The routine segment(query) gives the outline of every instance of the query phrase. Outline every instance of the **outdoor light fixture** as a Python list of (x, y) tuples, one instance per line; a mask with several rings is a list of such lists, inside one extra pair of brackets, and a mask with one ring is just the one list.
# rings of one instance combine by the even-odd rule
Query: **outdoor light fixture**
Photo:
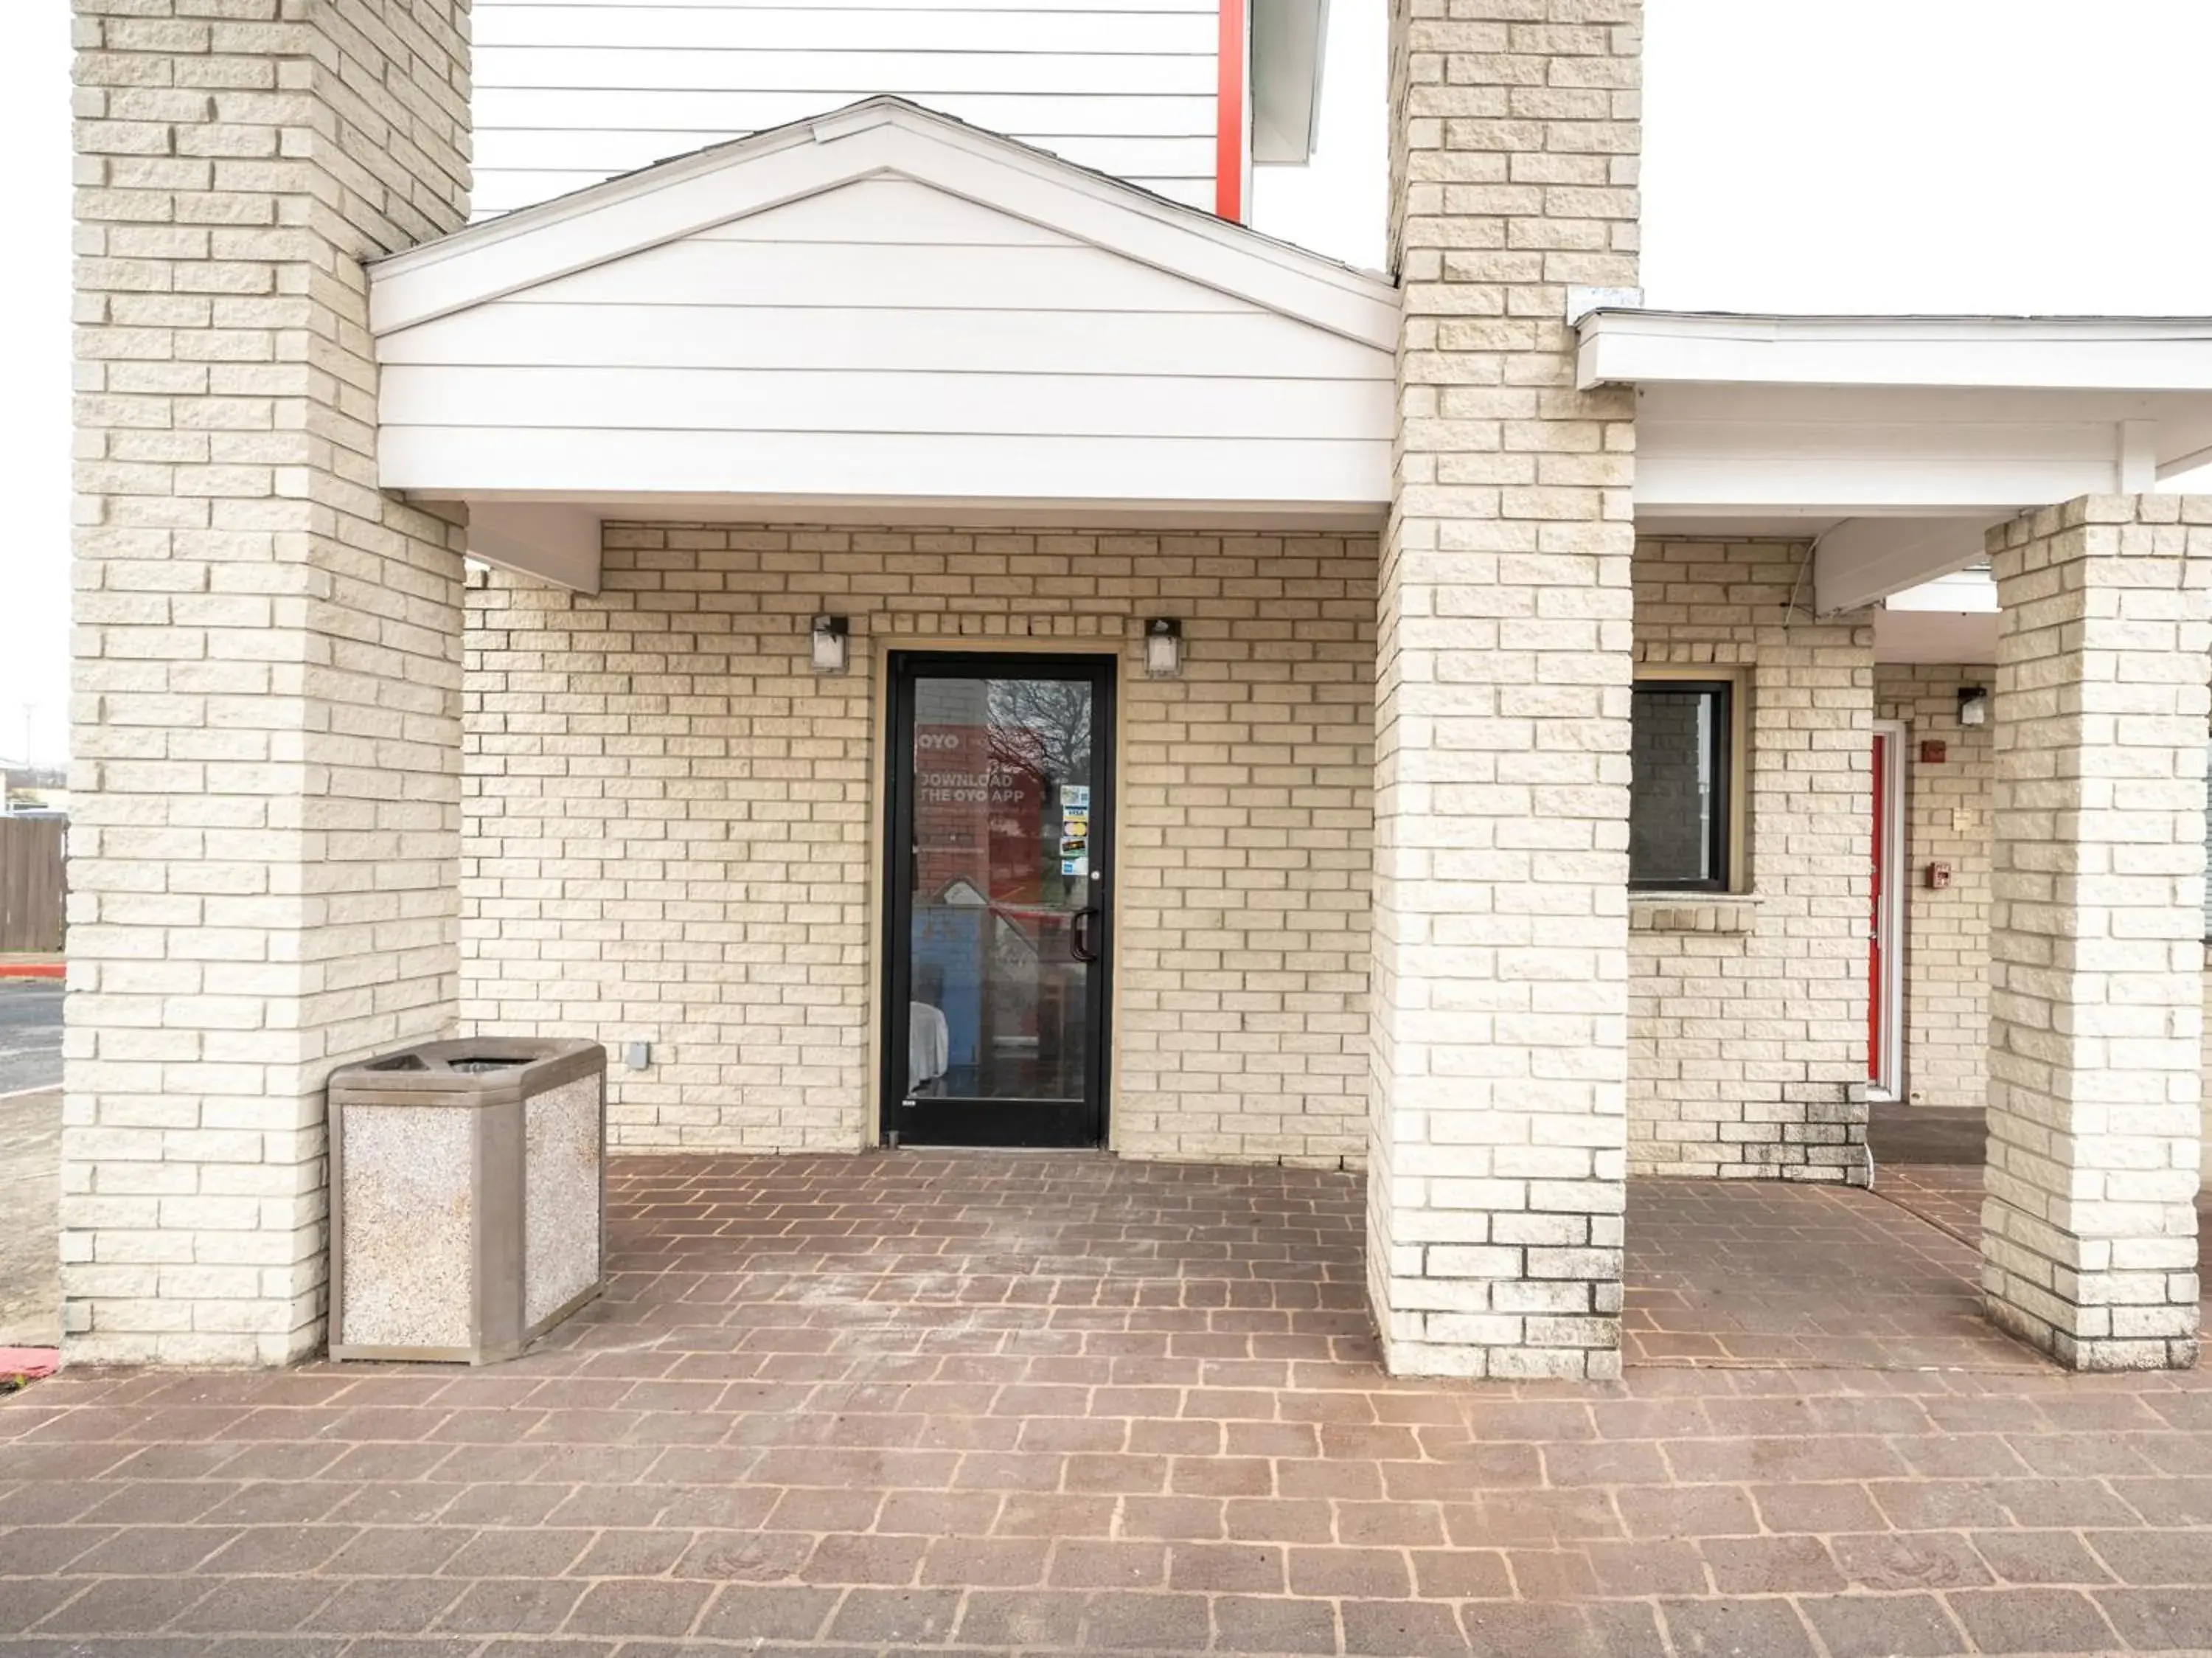
[(811, 619), (811, 653), (812, 670), (818, 674), (842, 674), (848, 666), (848, 618), (819, 613)]
[(1958, 692), (1958, 719), (1962, 727), (1978, 727), (1985, 724), (1988, 716), (1989, 698), (1987, 691), (1980, 686), (1961, 686)]
[(1145, 666), (1147, 675), (1153, 678), (1179, 678), (1182, 664), (1182, 637), (1179, 620), (1156, 617), (1145, 624)]

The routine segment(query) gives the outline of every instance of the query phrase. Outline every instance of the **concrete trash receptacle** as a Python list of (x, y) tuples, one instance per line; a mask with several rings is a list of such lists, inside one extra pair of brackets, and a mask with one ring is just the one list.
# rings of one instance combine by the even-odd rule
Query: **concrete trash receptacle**
[(331, 1201), (331, 1356), (335, 1359), (443, 1360), (481, 1364), (510, 1357), (600, 1293), (605, 1271), (605, 1050), (592, 1041), (487, 1038), (428, 1043), (337, 1070), (328, 1082)]

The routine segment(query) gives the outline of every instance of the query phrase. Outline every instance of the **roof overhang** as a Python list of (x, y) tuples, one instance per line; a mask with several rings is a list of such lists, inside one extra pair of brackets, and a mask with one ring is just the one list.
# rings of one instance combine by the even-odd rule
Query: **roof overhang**
[(1984, 529), (2023, 510), (2087, 493), (2143, 492), (2212, 458), (2212, 319), (1787, 316), (1695, 314), (1607, 307), (1578, 320), (1577, 384), (1638, 388), (1636, 513), (1645, 533), (1708, 533), (1736, 520), (1819, 539), (1814, 602), (1824, 613), (1860, 607), (1970, 564), (1981, 555)]
[(1398, 296), (1395, 284), (892, 97), (677, 159), (465, 230), (372, 265), (369, 309), (379, 361), (379, 482), (412, 498), (468, 507), (471, 551), (485, 560), (588, 593), (598, 586), (600, 529), (608, 519), (1374, 531), (1387, 513)]
[(2212, 387), (2212, 318), (2095, 318), (1802, 316), (1692, 313), (1607, 308), (1591, 312), (1580, 321), (1577, 381), (1584, 389), (1604, 384), (1876, 387), (1889, 388), (2204, 392)]
[(1250, 27), (1253, 101), (1251, 158), (1257, 164), (1304, 164), (1310, 160), (1316, 140), (1329, 0), (1253, 0)]

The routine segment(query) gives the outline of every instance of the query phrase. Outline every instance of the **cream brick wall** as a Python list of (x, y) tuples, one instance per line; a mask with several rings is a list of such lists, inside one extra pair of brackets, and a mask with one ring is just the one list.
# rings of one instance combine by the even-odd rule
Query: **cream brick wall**
[(1392, 247), (1403, 292), (1393, 497), (1380, 582), (1376, 818), (1375, 1114), (1369, 1195), (1369, 1284), (1388, 1362), (1394, 1372), (1602, 1377), (1618, 1374), (1627, 1027), (1626, 902), (1633, 392), (1575, 390), (1568, 286), (1636, 284), (1640, 7), (1632, 0), (1396, 0), (1392, 11)]
[[(1904, 960), (1904, 1083), (1910, 1104), (1978, 1108), (1985, 1103), (1987, 1070), (1990, 816), (1993, 785), (1992, 726), (1961, 727), (1956, 696), (1960, 686), (1991, 684), (1993, 666), (1881, 664), (1875, 673), (1877, 717), (1904, 722), (1907, 728), (1902, 771), (1905, 782), (1904, 847), (1895, 878), (1904, 883), (1905, 937)], [(1940, 891), (1927, 885), (1927, 868), (1938, 861), (1952, 866), (1952, 885)], [(1944, 742), (1947, 755), (1942, 762), (1923, 762), (1919, 745), (1929, 738)]]
[(2075, 1369), (2185, 1368), (2197, 1362), (2200, 1313), (2196, 1207), (2201, 1168), (2206, 729), (2212, 706), (2212, 497), (2087, 497), (2015, 520), (1989, 533), (2001, 610), (1994, 701), (1996, 792), (1993, 850), (1990, 1148), (1983, 1212), (1982, 1289), (1990, 1318)]
[(1746, 899), (1669, 900), (1638, 893), (1632, 942), (1630, 1158), (1637, 1173), (1856, 1180), (1863, 1179), (1871, 802), (1869, 763), (1875, 679), (1869, 615), (1817, 621), (1809, 612), (1808, 547), (1800, 543), (1650, 540), (1638, 545), (1634, 566), (1637, 665), (1693, 668), (1735, 679), (1749, 751), (1742, 857)]
[[(1036, 640), (1122, 659), (1117, 1030), (1111, 1140), (1127, 1155), (1340, 1163), (1364, 1154), (1376, 546), (1370, 538), (608, 526), (604, 594), (593, 600), (497, 574), (469, 595), (463, 1015), (474, 1030), (652, 1039), (653, 1067), (611, 1076), (612, 1136), (623, 1148), (854, 1149), (875, 1138), (869, 1009), (877, 975), (878, 686), (882, 652), (927, 639)], [(1184, 619), (1188, 664), (1180, 680), (1146, 679), (1136, 650), (1141, 620), (1162, 613)], [(823, 610), (852, 619), (854, 671), (818, 678), (806, 666), (806, 619)]]
[(66, 1346), (76, 1361), (281, 1362), (319, 1344), (325, 1283), (323, 1076), (362, 1051), (448, 1029), (457, 987), (460, 558), (458, 531), (374, 488), (374, 393), (362, 259), (462, 223), (468, 190), (466, 0), (76, 0), (77, 503), (72, 853), (63, 1210)]

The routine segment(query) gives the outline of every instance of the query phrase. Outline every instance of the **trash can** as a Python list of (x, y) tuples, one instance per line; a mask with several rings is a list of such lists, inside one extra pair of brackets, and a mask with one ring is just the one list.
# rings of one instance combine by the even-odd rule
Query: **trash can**
[(510, 1357), (599, 1294), (605, 1280), (605, 1049), (592, 1041), (487, 1038), (428, 1043), (339, 1070), (330, 1077), (328, 1119), (331, 1167), (331, 1356), (335, 1359), (439, 1360), (482, 1364)]

